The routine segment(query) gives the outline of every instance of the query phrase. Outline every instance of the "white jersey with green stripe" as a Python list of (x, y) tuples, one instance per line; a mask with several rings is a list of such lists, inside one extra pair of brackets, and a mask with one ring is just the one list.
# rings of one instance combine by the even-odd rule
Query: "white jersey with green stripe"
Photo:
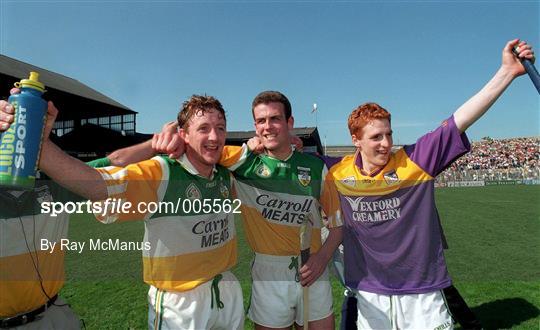
[[(185, 155), (178, 161), (159, 156), (146, 161), (130, 165), (124, 168), (110, 167), (99, 170), (106, 181), (110, 198), (122, 199), (131, 203), (133, 208), (120, 214), (108, 214), (104, 222), (145, 219), (144, 244), (150, 248), (143, 251), (144, 281), (164, 291), (186, 291), (194, 288), (235, 265), (237, 260), (236, 235), (233, 213), (227, 212), (205, 211), (196, 205), (205, 200), (221, 204), (225, 201), (231, 202), (231, 175), (228, 170), (217, 165), (211, 179), (200, 176)], [(162, 208), (152, 212), (142, 212), (149, 208), (140, 208), (136, 205), (148, 205), (157, 202)]]
[[(242, 216), (248, 242), (253, 250), (258, 253), (283, 256), (288, 255), (298, 255), (300, 251), (299, 231), (301, 223), (309, 214), (313, 222), (311, 251), (315, 252), (321, 247), (320, 230), (323, 225), (320, 201), (325, 189), (324, 180), (327, 170), (323, 161), (317, 157), (293, 151), (287, 159), (280, 160), (264, 154), (258, 155), (249, 152), (246, 147), (239, 147), (227, 146), (220, 162), (232, 170), (237, 181), (236, 188), (238, 196), (242, 202)], [(328, 225), (332, 227), (342, 225), (335, 222)]]

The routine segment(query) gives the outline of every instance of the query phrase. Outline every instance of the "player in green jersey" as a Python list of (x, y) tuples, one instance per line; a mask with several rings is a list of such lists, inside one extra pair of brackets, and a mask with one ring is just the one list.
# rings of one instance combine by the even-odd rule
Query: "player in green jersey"
[[(334, 216), (327, 221), (330, 233), (324, 244), (320, 238), (322, 223), (320, 199), (328, 191), (324, 180), (327, 170), (323, 161), (316, 157), (295, 151), (291, 146), (291, 131), (294, 125), (290, 101), (281, 92), (265, 91), (256, 96), (252, 104), (252, 113), (255, 123), (256, 137), (242, 147), (225, 147), (220, 164), (227, 166), (237, 179), (237, 193), (242, 202), (242, 216), (248, 243), (256, 255), (252, 269), (253, 286), (248, 316), (253, 320), (257, 329), (289, 329), (294, 325), (303, 326), (302, 286), (309, 286), (309, 329), (327, 329), (335, 327), (332, 309), (332, 295), (326, 267), (335, 249), (341, 241), (341, 219)], [(299, 269), (297, 260), (300, 252), (299, 230), (303, 219), (309, 216), (313, 220), (311, 254), (309, 261)], [(153, 145), (156, 151), (177, 155), (182, 142), (173, 130), (156, 136)], [(262, 148), (264, 153), (256, 154), (250, 150)]]

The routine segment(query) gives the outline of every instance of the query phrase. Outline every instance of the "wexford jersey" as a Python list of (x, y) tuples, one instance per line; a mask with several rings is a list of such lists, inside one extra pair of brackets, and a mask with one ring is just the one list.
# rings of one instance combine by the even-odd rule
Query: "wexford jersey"
[[(110, 198), (122, 199), (132, 203), (132, 209), (125, 213), (108, 215), (107, 219), (99, 219), (105, 222), (145, 219), (144, 243), (150, 249), (143, 249), (144, 282), (166, 291), (188, 291), (210, 280), (218, 274), (229, 269), (237, 263), (237, 241), (233, 213), (215, 213), (201, 210), (191, 201), (208, 199), (212, 202), (217, 201), (231, 200), (231, 174), (224, 168), (217, 165), (211, 179), (200, 176), (185, 155), (178, 161), (160, 156), (122, 168), (108, 167), (99, 170), (107, 182), (108, 194)], [(143, 211), (150, 203), (158, 203), (163, 208), (153, 213), (142, 212), (136, 205), (144, 205)]]
[[(300, 250), (299, 229), (303, 220), (309, 215), (313, 221), (313, 226), (311, 252), (316, 252), (321, 246), (320, 232), (322, 224), (320, 199), (325, 190), (323, 178), (327, 171), (323, 161), (316, 157), (294, 151), (287, 160), (281, 160), (265, 155), (257, 155), (248, 151), (246, 144), (242, 147), (226, 146), (220, 163), (232, 170), (236, 179), (236, 192), (242, 203), (242, 218), (248, 242), (254, 252), (271, 255), (286, 256), (299, 254)], [(341, 226), (341, 218), (330, 218), (329, 227)]]
[(328, 171), (327, 181), (331, 181), (339, 193), (332, 196), (334, 205), (340, 204), (344, 219), (344, 236), (345, 282), (348, 287), (370, 292), (389, 295), (396, 294), (423, 293), (445, 288), (451, 284), (444, 259), (440, 225), (434, 199), (434, 178), (456, 159), (471, 149), (466, 136), (457, 129), (452, 116), (437, 129), (423, 136), (414, 145), (406, 146), (391, 156), (387, 165), (382, 170), (367, 176), (361, 171), (362, 161), (359, 154), (345, 157)]

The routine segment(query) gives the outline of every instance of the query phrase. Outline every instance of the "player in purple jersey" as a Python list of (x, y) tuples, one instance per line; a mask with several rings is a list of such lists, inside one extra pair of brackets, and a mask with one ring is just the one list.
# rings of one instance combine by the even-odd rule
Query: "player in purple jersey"
[(407, 146), (394, 153), (390, 120), (390, 113), (375, 103), (368, 103), (360, 106), (350, 115), (348, 123), (353, 142), (357, 149), (356, 155), (346, 157), (330, 169), (327, 179), (333, 181), (337, 192), (330, 204), (337, 205), (335, 212), (343, 212), (345, 225), (344, 236), (345, 284), (355, 291), (358, 301), (358, 328), (363, 329), (448, 329), (454, 326), (441, 290), (451, 285), (444, 258), (439, 221), (434, 200), (434, 178), (454, 161), (471, 149), (464, 131), (484, 114), (516, 77), (525, 73), (524, 68), (511, 51), (514, 46), (518, 46), (518, 57), (534, 60), (533, 52), (530, 46), (518, 40), (507, 42), (503, 52), (501, 67), (484, 88), (464, 104), (437, 129), (423, 136), (413, 145)]
[[(482, 329), (482, 325), (473, 312), (469, 307), (457, 289), (452, 285), (443, 289), (444, 298), (455, 323), (459, 323), (463, 329)], [(357, 299), (354, 293), (349, 288), (345, 287), (343, 300), (341, 310), (341, 318), (339, 328), (341, 330), (357, 330), (356, 322), (358, 317), (357, 306)], [(343, 246), (341, 246), (335, 251), (332, 264), (334, 271), (340, 282), (344, 285), (345, 281), (343, 272), (344, 268), (343, 261)], [(441, 233), (444, 249), (448, 248), (444, 242), (446, 241), (443, 231)]]

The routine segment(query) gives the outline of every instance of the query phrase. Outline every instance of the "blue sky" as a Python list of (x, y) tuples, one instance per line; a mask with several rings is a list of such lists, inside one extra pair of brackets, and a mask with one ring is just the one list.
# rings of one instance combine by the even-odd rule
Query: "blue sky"
[[(436, 126), (486, 83), (500, 65), (501, 51), (507, 40), (519, 37), (540, 48), (540, 1), (58, 1), (0, 1), (0, 53), (75, 78), (138, 112), (137, 131), (148, 133), (159, 130), (164, 122), (174, 119), (182, 101), (195, 93), (204, 93), (218, 97), (228, 113), (228, 130), (249, 130), (253, 128), (250, 107), (253, 97), (262, 90), (280, 90), (290, 98), (297, 127), (315, 126), (315, 117), (311, 112), (312, 104), (317, 102), (319, 109), (317, 120), (321, 137), (330, 145), (351, 143), (345, 120), (357, 105), (369, 101), (377, 102), (392, 112), (396, 144), (409, 143)], [(485, 116), (468, 131), (470, 139), (477, 140), (484, 136), (498, 137), (539, 136), (539, 97), (527, 77), (520, 77), (506, 92)]]

